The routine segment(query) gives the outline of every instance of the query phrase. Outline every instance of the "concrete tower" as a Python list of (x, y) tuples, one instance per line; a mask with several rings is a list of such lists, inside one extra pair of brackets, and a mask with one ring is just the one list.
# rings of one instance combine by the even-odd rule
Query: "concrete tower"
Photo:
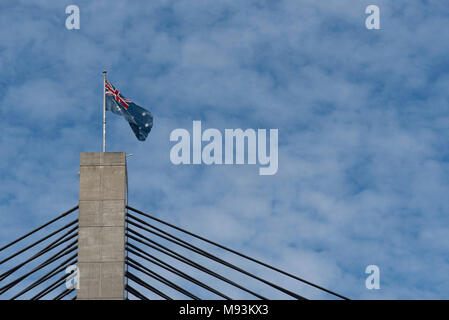
[(124, 300), (124, 292), (125, 222), (125, 207), (127, 196), (127, 178), (126, 155), (122, 152), (96, 152), (94, 153), (81, 153), (80, 160), (79, 222), (78, 249), (79, 282), (80, 287), (77, 293), (77, 300)]

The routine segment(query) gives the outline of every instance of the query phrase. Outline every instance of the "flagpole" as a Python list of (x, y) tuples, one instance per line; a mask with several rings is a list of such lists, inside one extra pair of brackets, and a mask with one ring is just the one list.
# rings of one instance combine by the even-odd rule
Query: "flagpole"
[(105, 97), (106, 93), (105, 91), (106, 79), (106, 75), (107, 71), (105, 70), (103, 70), (104, 79), (103, 88), (103, 152), (106, 152), (106, 102)]

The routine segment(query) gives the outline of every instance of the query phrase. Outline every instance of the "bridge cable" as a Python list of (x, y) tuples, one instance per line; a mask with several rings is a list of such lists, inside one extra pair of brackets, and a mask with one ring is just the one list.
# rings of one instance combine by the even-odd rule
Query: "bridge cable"
[(54, 277), (55, 275), (64, 270), (68, 267), (75, 264), (77, 261), (77, 259), (70, 261), (71, 259), (69, 258), (64, 261), (59, 265), (46, 274), (23, 290), (11, 298), (11, 300), (13, 300), (24, 294), (35, 287), (48, 280)]
[(139, 292), (128, 284), (126, 284), (125, 289), (127, 291), (132, 294), (138, 298), (142, 300), (149, 300), (148, 298)]
[(75, 289), (67, 289), (59, 295), (52, 299), (55, 300), (60, 300), (64, 297), (75, 291)]
[[(170, 252), (166, 252), (157, 247), (151, 245), (129, 234), (128, 237), (158, 251), (163, 253), (175, 259), (193, 267), (210, 275), (231, 285), (237, 288), (253, 295), (260, 299), (264, 300), (268, 300), (267, 298), (252, 291), (238, 284), (231, 280), (226, 278), (215, 272), (187, 258), (178, 253), (171, 250), (141, 235), (140, 236), (146, 240), (150, 240), (150, 241), (155, 243)], [(139, 233), (134, 232), (137, 234)]]
[(129, 223), (138, 227), (146, 231), (156, 235), (180, 246), (204, 256), (208, 258), (224, 265), (248, 276), (264, 283), (290, 296), (300, 300), (304, 300), (307, 299), (291, 291), (281, 287), (271, 282), (257, 276), (232, 264), (217, 257), (185, 241), (170, 234), (143, 221), (128, 214), (129, 217), (140, 220), (139, 222), (154, 228), (176, 240), (176, 241), (173, 240), (137, 224), (133, 223), (134, 222), (128, 220), (128, 224)]
[(58, 220), (64, 217), (78, 209), (79, 206), (78, 205), (73, 208), (69, 210), (52, 220), (37, 228), (21, 237), (4, 246), (1, 249), (0, 247), (0, 252), (18, 242), (24, 239), (34, 233), (53, 223)]
[(295, 275), (287, 272), (244, 254), (237, 251), (224, 246), (216, 242), (212, 241), (194, 233), (188, 231), (182, 228), (169, 223), (136, 209), (126, 205), (126, 208), (134, 212), (161, 223), (172, 228), (215, 246), (258, 264), (289, 277), (321, 290), (330, 294), (338, 297), (342, 299), (349, 300), (349, 298), (330, 290), (306, 280)]
[(167, 300), (173, 300), (173, 299), (159, 290), (152, 286), (147, 283), (141, 279), (127, 271), (125, 274), (126, 277), (131, 280), (150, 291), (154, 293)]
[[(0, 277), (0, 281), (2, 281), (8, 277), (10, 275), (21, 268), (22, 267), (32, 261), (44, 254), (56, 248), (62, 244), (68, 241), (77, 236), (77, 227), (74, 227), (74, 228), (70, 230), (60, 237), (54, 241), (37, 253), (30, 258), (16, 266), (1, 274)], [(67, 235), (68, 237), (64, 239)], [(76, 230), (76, 233), (72, 233), (75, 232)]]
[(0, 260), (0, 265), (8, 261), (18, 255), (24, 252), (42, 242), (46, 240), (56, 234), (64, 230), (74, 224), (78, 222), (78, 219), (75, 219), (75, 220), (68, 224), (55, 231), (41, 239), (35, 242), (19, 251), (15, 253), (1, 261)]
[[(174, 267), (169, 265), (161, 260), (157, 259), (160, 262), (158, 262), (143, 255), (131, 249), (127, 249), (128, 252), (133, 254), (141, 258), (162, 268), (179, 276), (180, 277), (185, 279), (211, 292), (227, 300), (232, 300), (231, 298), (216, 290), (207, 285), (200, 281), (179, 270)], [(129, 257), (127, 257), (128, 262), (129, 261), (134, 262), (136, 261)]]
[[(77, 246), (70, 248), (78, 242), (76, 240), (63, 249), (61, 251), (51, 258), (47, 260), (40, 265), (36, 267), (32, 270), (26, 274), (16, 279), (10, 283), (0, 288), (0, 294), (2, 294), (9, 290), (28, 276), (43, 268), (59, 259), (77, 249)], [(72, 257), (73, 259), (76, 255), (76, 254)]]
[(55, 290), (61, 285), (65, 283), (69, 277), (69, 275), (64, 274), (64, 275), (55, 281), (47, 287), (42, 290), (30, 299), (31, 300), (38, 300), (42, 298), (48, 294), (49, 293)]
[(179, 286), (167, 279), (163, 277), (139, 263), (137, 265), (129, 261), (125, 261), (125, 262), (128, 266), (133, 268), (138, 271), (150, 277), (159, 281), (164, 284), (181, 293), (195, 300), (201, 300), (201, 299)]

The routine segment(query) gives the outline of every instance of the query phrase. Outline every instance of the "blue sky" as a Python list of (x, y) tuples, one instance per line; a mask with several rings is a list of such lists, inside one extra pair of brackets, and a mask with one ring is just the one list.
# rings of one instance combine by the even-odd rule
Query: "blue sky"
[[(360, 1), (356, 0), (236, 1), (45, 1), (7, 0), (0, 3), (0, 180), (0, 243), (5, 243), (78, 203), (79, 152), (101, 151), (102, 69), (108, 69), (108, 79), (127, 97), (154, 113), (154, 128), (146, 142), (138, 142), (125, 120), (108, 113), (108, 151), (121, 151), (135, 154), (128, 161), (130, 204), (278, 266), (352, 298), (381, 299), (449, 298), (449, 219), (449, 177), (447, 133), (449, 126), (449, 52), (449, 8), (445, 1)], [(258, 176), (258, 166), (176, 166), (170, 163), (170, 132), (178, 127), (191, 130), (192, 120), (201, 120), (204, 128), (279, 128), (279, 170), (275, 176)], [(365, 268), (374, 263), (381, 269), (381, 290), (370, 291), (365, 288)], [(70, 31), (65, 28), (65, 8), (72, 3), (80, 7), (82, 28)], [(365, 29), (365, 8), (374, 3), (381, 9), (381, 30)]]

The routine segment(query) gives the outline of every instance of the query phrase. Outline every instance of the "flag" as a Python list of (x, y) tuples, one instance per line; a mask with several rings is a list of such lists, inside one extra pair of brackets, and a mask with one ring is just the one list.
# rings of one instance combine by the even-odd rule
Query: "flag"
[(146, 139), (153, 126), (153, 116), (149, 111), (137, 105), (130, 100), (125, 98), (108, 80), (105, 80), (105, 94), (106, 110), (113, 112), (115, 114), (123, 116), (128, 122), (138, 140), (143, 141)]

